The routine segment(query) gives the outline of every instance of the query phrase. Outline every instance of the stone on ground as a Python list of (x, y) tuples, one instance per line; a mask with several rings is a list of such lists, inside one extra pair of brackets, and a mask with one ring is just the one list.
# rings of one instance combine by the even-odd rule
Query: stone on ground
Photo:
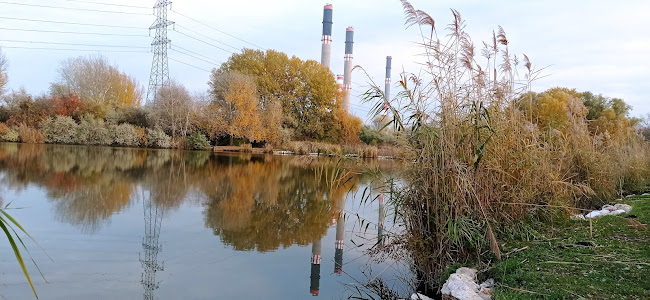
[(441, 292), (443, 295), (443, 299), (474, 300), (488, 300), (492, 298), (489, 286), (493, 286), (494, 282), (489, 280), (481, 285), (477, 284), (477, 270), (468, 268), (459, 268), (455, 273), (450, 275), (449, 279), (443, 285)]

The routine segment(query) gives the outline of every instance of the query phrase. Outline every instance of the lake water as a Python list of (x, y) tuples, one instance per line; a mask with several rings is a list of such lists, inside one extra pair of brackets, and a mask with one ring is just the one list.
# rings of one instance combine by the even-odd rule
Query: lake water
[[(346, 173), (354, 162), (330, 158), (264, 156), (250, 155), (222, 155), (205, 152), (0, 143), (0, 193), (3, 206), (9, 204), (9, 213), (17, 219), (44, 249), (45, 253), (32, 242), (26, 244), (48, 282), (43, 281), (33, 263), (27, 262), (40, 299), (306, 299), (316, 295), (325, 299), (345, 299), (356, 294), (355, 287), (378, 275), (393, 283), (400, 272), (393, 261), (373, 262), (364, 254), (392, 231), (390, 208), (381, 201), (381, 190), (372, 182), (373, 176)], [(7, 299), (34, 299), (8, 243), (0, 241), (0, 294)], [(364, 161), (363, 168), (388, 173), (396, 168), (392, 161)]]

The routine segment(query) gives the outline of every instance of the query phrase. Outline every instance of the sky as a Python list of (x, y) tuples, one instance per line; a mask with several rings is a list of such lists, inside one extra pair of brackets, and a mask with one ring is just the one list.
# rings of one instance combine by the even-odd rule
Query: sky
[[(528, 55), (535, 67), (545, 68), (544, 78), (533, 83), (533, 90), (540, 92), (552, 87), (561, 86), (623, 99), (633, 106), (632, 116), (640, 116), (650, 113), (650, 34), (649, 1), (618, 0), (564, 1), (507, 0), (497, 1), (465, 0), (411, 0), (413, 6), (431, 15), (440, 28), (452, 21), (451, 8), (458, 10), (466, 22), (468, 32), (477, 45), (491, 38), (492, 31), (502, 26), (508, 35), (511, 53)], [(57, 70), (63, 60), (74, 57), (101, 54), (122, 71), (134, 77), (144, 86), (148, 85), (152, 58), (148, 28), (156, 20), (152, 13), (153, 0), (0, 0), (0, 47), (9, 61), (9, 89), (24, 88), (33, 94), (45, 93), (58, 76)], [(275, 49), (300, 58), (320, 61), (323, 6), (329, 2), (308, 0), (244, 0), (234, 1), (176, 0), (167, 18), (177, 23), (168, 33), (172, 42), (169, 54), (170, 76), (191, 91), (200, 92), (207, 90), (208, 71), (226, 61), (229, 56), (243, 48)], [(404, 14), (399, 0), (329, 0), (334, 7), (334, 20), (331, 70), (335, 74), (343, 74), (345, 30), (349, 25), (355, 27), (354, 63), (367, 71), (371, 78), (359, 71), (353, 74), (352, 113), (367, 121), (370, 104), (362, 103), (358, 95), (364, 91), (369, 80), (382, 84), (384, 80), (385, 56), (393, 56), (393, 82), (401, 72), (418, 72), (421, 49), (417, 48), (418, 30), (404, 26)]]

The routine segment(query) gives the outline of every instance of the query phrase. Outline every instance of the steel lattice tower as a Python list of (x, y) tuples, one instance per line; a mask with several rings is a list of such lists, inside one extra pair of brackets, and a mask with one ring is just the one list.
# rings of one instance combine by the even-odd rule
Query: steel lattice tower
[(163, 212), (157, 205), (153, 203), (152, 192), (149, 190), (149, 194), (145, 196), (143, 191), (143, 200), (145, 232), (142, 243), (144, 255), (140, 254), (140, 260), (143, 270), (141, 281), (144, 289), (144, 300), (154, 300), (154, 290), (158, 289), (159, 284), (156, 280), (156, 273), (159, 271), (164, 271), (164, 261), (162, 264), (158, 262), (158, 255), (162, 249), (162, 246), (159, 242), (159, 238), (163, 214)]
[(155, 36), (152, 43), (153, 60), (151, 69), (149, 86), (146, 99), (147, 103), (155, 102), (157, 91), (160, 87), (169, 85), (168, 49), (171, 45), (171, 41), (167, 36), (167, 28), (175, 23), (167, 19), (168, 11), (168, 7), (171, 7), (172, 2), (168, 0), (158, 0), (153, 8), (156, 20), (150, 28), (150, 31), (155, 29)]

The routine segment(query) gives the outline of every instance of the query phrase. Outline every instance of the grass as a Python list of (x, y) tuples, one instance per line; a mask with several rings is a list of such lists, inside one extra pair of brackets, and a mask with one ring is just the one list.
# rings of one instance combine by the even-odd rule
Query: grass
[[(494, 294), (497, 299), (650, 299), (650, 232), (647, 227), (650, 222), (650, 196), (627, 198), (624, 202), (633, 206), (633, 210), (627, 215), (601, 217), (593, 221), (592, 227), (593, 235), (590, 234), (590, 221), (565, 221), (553, 223), (540, 231), (542, 235), (537, 239), (529, 241), (513, 240), (506, 241), (502, 246), (504, 260), (494, 266), (490, 272), (499, 285)], [(642, 227), (639, 223), (647, 225)]]

